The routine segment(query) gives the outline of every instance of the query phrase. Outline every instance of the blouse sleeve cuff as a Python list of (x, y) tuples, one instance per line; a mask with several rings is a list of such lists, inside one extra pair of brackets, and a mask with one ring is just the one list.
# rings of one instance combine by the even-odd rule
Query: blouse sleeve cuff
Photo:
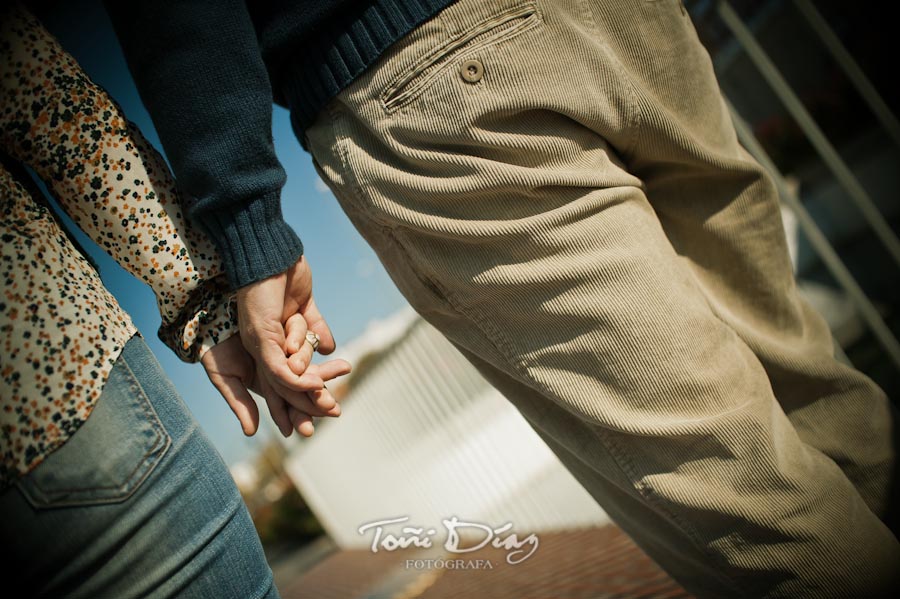
[(237, 309), (235, 297), (223, 275), (207, 280), (191, 293), (191, 297), (176, 319), (170, 323), (163, 322), (158, 331), (158, 336), (183, 362), (198, 362), (209, 349), (238, 333)]

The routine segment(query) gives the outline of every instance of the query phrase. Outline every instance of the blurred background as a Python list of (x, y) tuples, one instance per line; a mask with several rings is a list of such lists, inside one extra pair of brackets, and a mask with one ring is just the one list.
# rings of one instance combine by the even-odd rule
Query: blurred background
[[(476, 373), (442, 336), (411, 310), (321, 181), (292, 134), (286, 112), (276, 106), (273, 127), (276, 150), (289, 175), (282, 199), (286, 218), (302, 238), (313, 270), (317, 301), (334, 332), (340, 356), (353, 363), (354, 372), (332, 388), (346, 407), (339, 421), (320, 421), (313, 439), (283, 439), (268, 425), (249, 440), (198, 366), (180, 363), (156, 338), (159, 319), (151, 292), (80, 235), (100, 266), (103, 279), (138, 325), (184, 398), (227, 462), (254, 518), (285, 597), (608, 596), (683, 596), (683, 592), (621, 535), (511, 406)], [(900, 244), (897, 240), (900, 179), (900, 124), (897, 120), (896, 53), (887, 29), (887, 15), (848, 2), (795, 0), (684, 1), (709, 51), (744, 145), (772, 171), (782, 196), (784, 223), (802, 291), (826, 317), (847, 361), (871, 376), (895, 399), (900, 389)], [(466, 556), (493, 559), (494, 570), (404, 569), (402, 561), (420, 553), (413, 550), (371, 552), (372, 534), (359, 534), (359, 526), (376, 520), (408, 516), (410, 524), (433, 528), (452, 515), (496, 526), (512, 521), (520, 534), (539, 533), (542, 548), (524, 564), (506, 566), (502, 555), (486, 549)], [(93, 79), (106, 88), (158, 148), (158, 140), (129, 75), (110, 24), (98, 0), (37, 4), (36, 12)]]

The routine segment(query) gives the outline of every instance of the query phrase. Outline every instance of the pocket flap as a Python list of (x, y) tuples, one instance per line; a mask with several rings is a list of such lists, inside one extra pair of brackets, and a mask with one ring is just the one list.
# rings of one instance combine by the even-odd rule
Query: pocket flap
[(61, 507), (122, 501), (128, 498), (155, 467), (170, 445), (170, 437), (163, 427), (149, 399), (125, 360), (120, 356), (111, 372), (100, 397), (90, 416), (70, 438), (29, 474), (18, 481), (19, 488), (34, 507)]

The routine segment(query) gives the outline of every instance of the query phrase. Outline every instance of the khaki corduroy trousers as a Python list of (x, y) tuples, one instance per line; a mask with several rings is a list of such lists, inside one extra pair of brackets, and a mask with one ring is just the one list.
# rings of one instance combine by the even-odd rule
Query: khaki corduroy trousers
[(604, 509), (643, 549), (692, 593), (710, 597), (847, 597), (878, 595), (895, 585), (900, 566), (899, 543), (883, 522), (894, 455), (890, 442), (891, 419), (886, 396), (870, 379), (833, 359), (833, 341), (825, 323), (796, 292), (775, 188), (761, 167), (739, 146), (709, 58), (679, 0), (460, 0), (406, 36), (324, 109), (305, 136), (318, 170), (411, 305), (441, 332), (511, 401)]

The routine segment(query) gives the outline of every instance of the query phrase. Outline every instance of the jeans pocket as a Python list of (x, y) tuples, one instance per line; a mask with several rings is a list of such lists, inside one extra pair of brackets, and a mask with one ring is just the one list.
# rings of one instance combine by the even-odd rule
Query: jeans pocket
[(385, 109), (390, 113), (404, 106), (425, 92), (440, 75), (455, 64), (457, 59), (466, 53), (490, 46), (512, 38), (536, 25), (540, 22), (540, 15), (533, 0), (529, 0), (493, 13), (474, 24), (450, 36), (428, 51), (418, 60), (394, 77), (381, 94), (381, 100)]
[(29, 502), (36, 508), (55, 508), (120, 502), (133, 495), (166, 453), (171, 441), (142, 385), (124, 357), (120, 354), (90, 416), (72, 436), (57, 450), (51, 454), (33, 471), (18, 481), (17, 486)]

